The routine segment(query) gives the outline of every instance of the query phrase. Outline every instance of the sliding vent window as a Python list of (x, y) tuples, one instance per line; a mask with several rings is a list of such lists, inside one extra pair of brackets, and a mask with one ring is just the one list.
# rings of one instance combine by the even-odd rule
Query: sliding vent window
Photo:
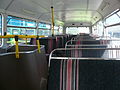
[(117, 14), (120, 14), (120, 13), (116, 14), (115, 14), (107, 18), (105, 24), (107, 26), (115, 24), (120, 23), (120, 16)]
[(89, 34), (90, 32), (89, 27), (67, 27), (66, 30), (66, 34), (71, 34), (76, 35), (81, 33), (85, 33)]
[[(0, 13), (0, 35), (2, 35), (2, 15)], [(0, 47), (2, 44), (2, 39), (0, 37)]]
[(112, 39), (120, 39), (120, 11), (117, 12), (111, 16), (107, 18), (106, 19), (105, 24), (106, 28), (104, 32), (105, 36), (107, 36), (111, 38)]
[[(30, 19), (25, 19), (17, 17), (12, 16), (8, 16), (7, 19), (7, 35), (36, 35), (37, 33), (36, 29), (36, 25), (35, 21), (29, 20)], [(14, 44), (14, 39), (12, 38), (11, 37), (8, 41), (8, 43), (13, 44)], [(25, 39), (19, 39), (20, 44), (21, 43), (25, 43)], [(30, 42), (30, 39), (28, 39), (28, 42)]]
[(35, 28), (36, 27), (36, 23), (33, 21), (27, 19), (17, 18), (19, 17), (8, 16), (7, 21), (7, 26), (12, 26), (25, 27), (27, 28), (28, 26), (28, 28), (31, 27)]

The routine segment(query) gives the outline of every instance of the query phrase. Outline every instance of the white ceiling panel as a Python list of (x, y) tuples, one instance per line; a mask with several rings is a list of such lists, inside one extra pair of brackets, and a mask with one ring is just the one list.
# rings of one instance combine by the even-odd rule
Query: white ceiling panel
[(103, 0), (89, 0), (88, 8), (91, 10), (97, 10), (100, 6)]
[(103, 16), (104, 17), (105, 17), (117, 9), (120, 9), (120, 1), (118, 0), (107, 0), (103, 2), (102, 3), (98, 10)]
[(50, 10), (43, 5), (40, 5), (43, 3), (40, 4), (34, 1), (35, 2), (33, 2), (29, 0), (23, 0), (25, 1), (21, 0), (15, 0), (10, 6), (8, 9), (8, 11), (15, 12), (25, 15), (30, 16), (36, 18), (38, 18), (42, 13), (46, 13), (50, 11)]
[[(120, 1), (118, 0), (86, 0), (0, 0), (0, 9), (2, 9), (6, 10), (10, 12), (14, 12), (22, 15), (23, 16), (27, 16), (33, 18), (40, 18), (42, 20), (51, 21), (51, 8), (49, 8), (53, 5), (54, 7), (55, 15), (55, 20), (60, 20), (66, 22), (84, 22), (82, 21), (90, 22), (94, 21), (99, 20), (102, 16), (101, 17), (102, 13), (104, 17), (106, 15), (108, 14), (117, 8), (120, 8), (119, 3), (120, 5)], [(108, 2), (109, 6), (106, 8), (105, 6), (105, 10), (101, 10), (101, 7), (102, 9), (104, 5), (101, 4), (105, 4), (102, 2)], [(97, 19), (95, 20), (94, 19), (97, 17)], [(13, 1), (13, 3), (10, 2)], [(100, 13), (97, 12), (99, 11)]]
[(0, 9), (6, 9), (7, 8), (9, 4), (12, 0), (0, 0)]
[[(67, 0), (63, 1), (59, 0), (60, 1), (56, 1), (56, 3), (54, 5), (55, 9), (58, 10), (63, 9), (64, 6), (66, 10), (70, 10), (73, 9), (71, 10), (78, 9), (86, 9), (87, 5), (86, 6), (87, 0)], [(62, 9), (61, 7), (62, 5)]]

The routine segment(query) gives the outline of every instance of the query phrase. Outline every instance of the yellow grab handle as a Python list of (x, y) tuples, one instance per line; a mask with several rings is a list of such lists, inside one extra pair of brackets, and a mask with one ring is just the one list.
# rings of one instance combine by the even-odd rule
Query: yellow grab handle
[(52, 19), (52, 35), (54, 35), (54, 9), (52, 5), (51, 7)]
[(38, 50), (39, 54), (41, 52), (40, 47), (39, 36), (37, 36), (36, 40), (37, 42)]
[(18, 40), (18, 36), (13, 37), (15, 38), (15, 42), (16, 46), (15, 44), (16, 50), (16, 58), (19, 58), (19, 53)]
[[(13, 37), (18, 36), (18, 38), (36, 38), (37, 36), (35, 35), (26, 35), (28, 36), (24, 35), (11, 35), (1, 36), (0, 34), (0, 38), (15, 38)], [(44, 37), (46, 36), (41, 36), (43, 35), (39, 36), (40, 37)]]
[(16, 58), (19, 58), (19, 50), (18, 45), (18, 41), (15, 41), (16, 45)]
[(40, 53), (41, 52), (40, 48), (40, 44), (39, 40), (37, 40), (38, 52)]
[(26, 46), (27, 44), (27, 37), (26, 39)]

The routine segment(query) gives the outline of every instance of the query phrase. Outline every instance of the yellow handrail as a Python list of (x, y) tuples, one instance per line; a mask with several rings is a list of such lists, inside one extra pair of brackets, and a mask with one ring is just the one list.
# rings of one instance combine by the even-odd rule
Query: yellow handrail
[(18, 41), (15, 41), (16, 45), (16, 58), (19, 58), (19, 52)]
[(46, 37), (44, 36), (40, 35), (42, 36), (30, 35), (25, 36), (27, 35), (9, 35), (1, 36), (0, 34), (0, 38), (15, 38), (13, 37), (18, 36), (18, 38), (35, 38), (40, 37), (38, 38), (42, 37)]
[(26, 42), (26, 46), (27, 44), (27, 37), (26, 40), (25, 39)]
[(19, 58), (19, 53), (18, 40), (18, 36), (13, 37), (15, 38), (15, 42), (16, 52), (16, 58)]
[(40, 45), (39, 36), (37, 36), (36, 40), (38, 48), (38, 52), (40, 53), (41, 52), (40, 47)]
[(40, 53), (41, 52), (40, 48), (40, 44), (39, 40), (37, 40), (38, 52)]
[[(42, 36), (28, 35), (6, 35), (4, 36), (0, 36), (0, 38), (15, 38), (15, 42), (16, 52), (16, 58), (19, 58), (19, 51), (18, 42), (18, 38), (27, 38), (25, 39), (30, 38), (36, 38), (36, 40), (38, 48), (38, 52), (40, 53), (41, 51), (40, 50), (40, 46), (39, 37), (44, 37), (46, 36)], [(27, 40), (26, 41), (27, 43)]]
[(52, 19), (52, 35), (54, 35), (54, 9), (52, 5), (51, 7)]

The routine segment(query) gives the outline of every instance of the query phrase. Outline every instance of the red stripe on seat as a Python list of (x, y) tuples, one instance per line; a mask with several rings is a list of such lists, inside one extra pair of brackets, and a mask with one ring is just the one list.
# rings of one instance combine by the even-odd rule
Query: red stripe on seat
[(72, 80), (71, 82), (72, 78), (72, 60), (68, 60), (67, 63), (67, 85), (66, 83), (67, 87), (66, 85), (66, 90), (71, 90), (71, 84)]

